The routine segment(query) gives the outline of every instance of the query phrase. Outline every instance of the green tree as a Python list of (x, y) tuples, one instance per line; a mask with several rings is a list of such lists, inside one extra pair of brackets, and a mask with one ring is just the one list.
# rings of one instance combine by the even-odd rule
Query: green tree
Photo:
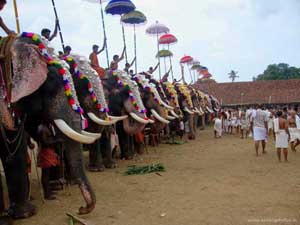
[(272, 64), (268, 66), (264, 73), (257, 76), (256, 80), (279, 80), (296, 79), (300, 79), (300, 68), (292, 67), (285, 63), (281, 63), (277, 64)]

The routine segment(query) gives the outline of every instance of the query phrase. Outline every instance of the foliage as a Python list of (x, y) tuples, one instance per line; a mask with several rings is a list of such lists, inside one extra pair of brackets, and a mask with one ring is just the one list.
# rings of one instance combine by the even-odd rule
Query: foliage
[(268, 66), (264, 73), (257, 76), (258, 77), (254, 79), (256, 80), (281, 80), (296, 79), (300, 79), (300, 68), (292, 67), (285, 63), (281, 63), (277, 64), (272, 64)]
[(237, 74), (238, 74), (238, 71), (231, 70), (231, 71), (232, 72), (228, 73), (229, 77), (233, 83), (235, 80), (235, 79), (239, 77)]
[(137, 165), (128, 166), (127, 171), (126, 170), (125, 175), (134, 175), (139, 174), (137, 175), (143, 174), (157, 172), (165, 172), (165, 167), (161, 164), (151, 164), (153, 165), (141, 166), (135, 166)]

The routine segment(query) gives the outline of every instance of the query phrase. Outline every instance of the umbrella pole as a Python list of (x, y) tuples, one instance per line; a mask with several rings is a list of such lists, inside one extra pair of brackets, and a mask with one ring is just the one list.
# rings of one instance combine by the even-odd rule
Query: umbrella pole
[(105, 48), (106, 52), (107, 68), (109, 68), (109, 56), (107, 42), (107, 38), (105, 25), (104, 14), (102, 4), (102, 0), (100, 0), (101, 15), (102, 23), (104, 38), (106, 39), (106, 43)]
[(124, 26), (122, 23), (122, 30), (123, 38), (123, 42), (125, 50), (125, 55), (126, 63), (128, 63), (128, 60), (126, 46), (126, 42), (125, 33)]
[[(159, 69), (159, 78), (161, 81), (161, 70), (160, 61), (160, 57), (158, 57)], [(157, 53), (159, 53), (159, 35), (157, 32)]]
[(164, 63), (165, 75), (167, 72), (166, 59), (166, 57), (164, 57)]
[[(171, 68), (172, 82), (174, 79), (173, 69), (171, 55), (169, 58)], [(169, 43), (168, 45), (168, 51), (169, 49)]]
[(52, 0), (53, 9), (54, 11), (57, 22), (57, 24), (59, 32), (61, 43), (63, 51), (64, 49), (64, 42), (62, 34), (60, 25), (57, 12), (56, 9), (55, 3), (54, 0)]
[(193, 78), (190, 68), (188, 68), (190, 76), (191, 81), (193, 84)]
[(134, 23), (134, 47), (135, 61), (135, 74), (137, 74), (137, 44), (136, 31), (136, 27)]
[(14, 0), (13, 4), (14, 3), (15, 18), (16, 20), (17, 33), (20, 33), (20, 27), (19, 18), (17, 5), (17, 1), (15, 0)]

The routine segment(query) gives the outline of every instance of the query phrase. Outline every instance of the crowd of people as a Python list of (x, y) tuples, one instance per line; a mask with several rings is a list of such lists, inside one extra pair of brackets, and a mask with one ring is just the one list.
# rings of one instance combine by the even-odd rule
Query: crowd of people
[(288, 161), (288, 150), (289, 144), (292, 151), (295, 152), (297, 147), (300, 143), (300, 111), (298, 106), (290, 107), (283, 107), (277, 106), (266, 108), (261, 105), (257, 105), (246, 108), (239, 107), (235, 108), (223, 108), (214, 119), (214, 134), (215, 138), (221, 138), (223, 134), (227, 134), (231, 135), (235, 134), (240, 136), (240, 138), (245, 139), (250, 137), (254, 139), (256, 156), (259, 156), (259, 147), (261, 143), (263, 155), (266, 153), (266, 144), (268, 140), (273, 138), (275, 141), (275, 146), (277, 150), (278, 160), (281, 161), (281, 153), (283, 152), (285, 161)]

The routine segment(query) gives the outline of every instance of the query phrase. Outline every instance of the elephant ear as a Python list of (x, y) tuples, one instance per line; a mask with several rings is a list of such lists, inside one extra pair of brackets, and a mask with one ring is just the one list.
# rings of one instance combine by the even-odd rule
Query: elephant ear
[(47, 71), (48, 73), (47, 65), (36, 46), (30, 45), (23, 42), (17, 40), (13, 45), (11, 49), (12, 57), (13, 70), (12, 87), (11, 98), (11, 102), (16, 102), (22, 98), (27, 96), (39, 89), (42, 84), (46, 81), (47, 77)]

